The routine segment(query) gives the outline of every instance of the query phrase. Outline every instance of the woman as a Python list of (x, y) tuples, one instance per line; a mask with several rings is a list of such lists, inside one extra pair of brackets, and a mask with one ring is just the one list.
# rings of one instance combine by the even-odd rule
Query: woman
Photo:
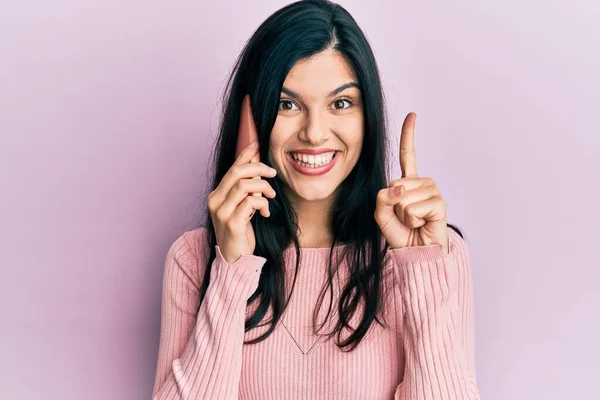
[[(185, 233), (171, 245), (165, 265), (160, 346), (153, 399), (478, 399), (474, 368), (472, 296), (469, 257), (462, 235), (448, 228), (445, 203), (433, 179), (418, 177), (413, 142), (415, 114), (410, 112), (402, 126), (400, 160), (403, 177), (387, 183), (385, 168), (386, 141), (383, 95), (374, 55), (361, 29), (344, 8), (326, 1), (311, 0), (290, 4), (271, 15), (258, 29), (242, 51), (229, 82), (215, 158), (216, 171), (208, 203), (209, 214), (205, 226)], [(243, 99), (249, 95), (259, 141), (235, 155)]]

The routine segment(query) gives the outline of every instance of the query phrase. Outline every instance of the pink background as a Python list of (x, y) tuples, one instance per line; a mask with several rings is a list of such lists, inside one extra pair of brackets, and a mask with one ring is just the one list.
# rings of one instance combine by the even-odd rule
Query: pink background
[[(214, 139), (220, 111), (218, 99), (233, 61), (257, 25), (287, 1), (189, 1), (21, 0), (4, 3), (0, 12), (0, 224), (1, 276), (0, 398), (21, 399), (148, 399), (153, 384), (159, 332), (160, 296), (164, 257), (171, 242), (200, 219), (199, 200), (204, 193), (208, 146)], [(483, 399), (600, 399), (598, 383), (600, 348), (600, 256), (599, 177), (600, 5), (596, 0), (567, 2), (551, 0), (456, 1), (431, 4), (372, 1), (342, 1), (366, 31), (379, 60), (389, 105), (395, 143), (405, 113), (417, 111), (416, 144), (420, 175), (434, 177), (448, 203), (449, 220), (464, 229), (469, 241), (474, 266), (478, 381)]]

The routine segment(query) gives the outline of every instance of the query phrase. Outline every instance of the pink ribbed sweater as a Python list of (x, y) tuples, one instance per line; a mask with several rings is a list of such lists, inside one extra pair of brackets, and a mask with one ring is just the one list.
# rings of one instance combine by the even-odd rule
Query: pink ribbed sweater
[[(263, 342), (245, 346), (242, 341), (254, 338), (267, 330), (268, 325), (244, 332), (244, 322), (259, 302), (247, 305), (247, 301), (257, 287), (265, 258), (246, 254), (232, 264), (227, 263), (216, 245), (217, 258), (213, 261), (210, 282), (204, 301), (199, 305), (199, 292), (208, 254), (205, 242), (206, 229), (200, 228), (183, 233), (170, 247), (165, 264), (162, 300), (161, 334), (153, 399), (331, 400), (380, 399), (408, 400), (479, 399), (474, 364), (474, 334), (470, 255), (462, 238), (450, 229), (450, 255), (444, 255), (441, 244), (389, 250), (389, 257), (383, 267), (386, 328), (374, 322), (363, 340), (353, 352), (341, 352), (334, 342), (312, 334), (312, 314), (326, 276), (329, 248), (302, 248), (297, 282), (288, 307), (274, 332)], [(333, 318), (337, 318), (337, 297), (347, 275), (347, 268), (340, 268), (334, 286)], [(284, 251), (288, 274), (287, 286), (291, 286), (296, 258), (295, 249), (289, 248)], [(322, 321), (329, 304), (329, 294), (325, 295), (318, 321)], [(356, 313), (354, 321), (358, 321), (361, 313)]]

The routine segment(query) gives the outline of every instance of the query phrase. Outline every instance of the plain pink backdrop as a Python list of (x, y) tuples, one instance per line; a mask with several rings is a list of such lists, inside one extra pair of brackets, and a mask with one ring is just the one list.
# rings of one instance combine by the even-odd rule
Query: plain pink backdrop
[[(209, 145), (213, 143), (219, 118), (219, 99), (228, 73), (243, 44), (264, 19), (287, 1), (188, 1), (23, 0), (4, 3), (0, 12), (0, 224), (1, 276), (0, 399), (148, 399), (153, 383), (158, 344), (163, 261), (170, 243), (185, 230), (195, 226), (201, 215), (200, 200), (205, 190)], [(448, 204), (449, 222), (459, 225), (467, 235), (474, 267), (478, 380), (483, 399), (599, 399), (600, 277), (599, 179), (600, 5), (596, 0), (567, 2), (551, 0), (427, 2), (341, 1), (364, 28), (377, 56), (389, 105), (393, 143), (397, 144), (401, 122), (408, 111), (417, 111), (416, 144), (419, 173), (435, 178)]]

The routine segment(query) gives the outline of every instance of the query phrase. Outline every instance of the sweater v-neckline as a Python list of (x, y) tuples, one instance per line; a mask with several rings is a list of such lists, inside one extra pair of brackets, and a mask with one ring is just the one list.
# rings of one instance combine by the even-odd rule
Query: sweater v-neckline
[[(279, 322), (284, 335), (289, 339), (294, 348), (304, 356), (314, 353), (324, 339), (322, 332), (327, 332), (333, 327), (334, 317), (332, 313), (320, 334), (316, 334), (305, 325), (310, 323), (316, 299), (323, 283), (321, 279), (326, 277), (325, 271), (320, 268), (311, 268), (323, 264), (329, 256), (330, 247), (300, 247), (300, 261), (299, 279), (311, 279), (310, 283), (304, 283), (304, 287), (296, 285), (290, 301), (292, 301)], [(286, 263), (294, 262), (296, 257), (295, 247), (291, 246), (284, 250)], [(344, 244), (333, 247), (334, 260), (336, 254), (349, 245)], [(326, 313), (328, 295), (321, 306)], [(289, 270), (289, 279), (293, 279), (293, 272)], [(338, 290), (335, 286), (335, 296), (339, 296)], [(295, 265), (291, 265), (292, 270)], [(291, 311), (293, 316), (289, 315)]]

